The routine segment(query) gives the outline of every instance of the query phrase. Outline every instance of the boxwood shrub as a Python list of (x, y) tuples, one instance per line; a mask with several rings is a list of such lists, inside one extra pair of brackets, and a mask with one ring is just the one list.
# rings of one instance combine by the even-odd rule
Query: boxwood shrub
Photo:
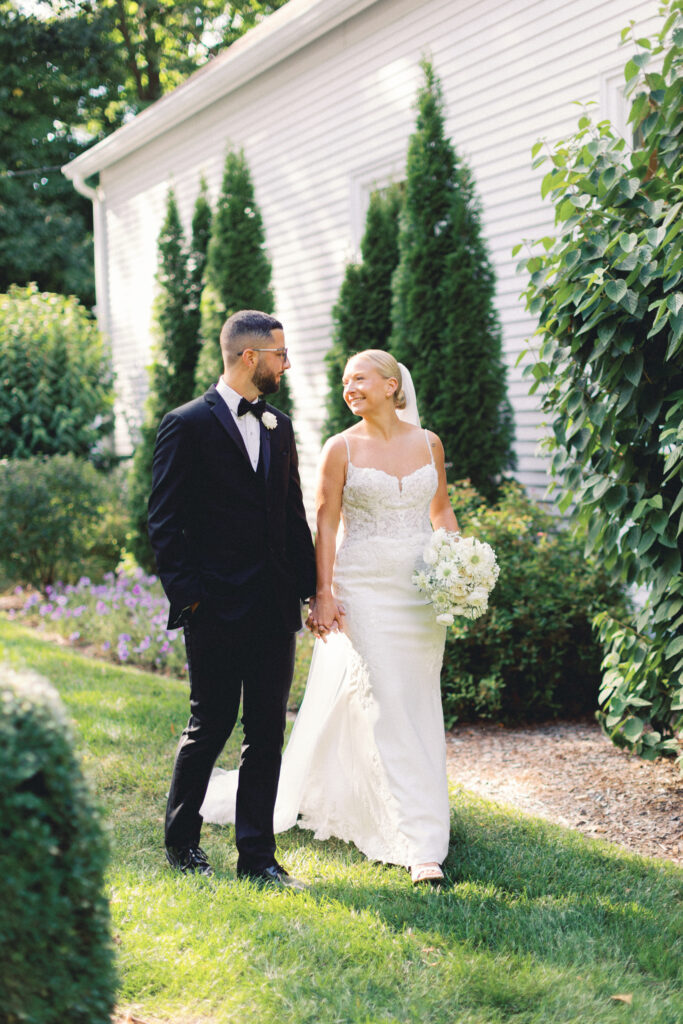
[(505, 722), (580, 716), (595, 713), (601, 676), (602, 650), (592, 626), (593, 615), (607, 607), (621, 615), (628, 604), (623, 586), (612, 582), (596, 561), (584, 556), (582, 538), (572, 537), (561, 520), (531, 500), (517, 482), (504, 483), (498, 503), (492, 507), (464, 480), (450, 487), (451, 498), (462, 532), (490, 543), (496, 551), (501, 574), (492, 595), (488, 614), (473, 622), (459, 622), (449, 630), (442, 676), (442, 690), (447, 726), (458, 720), (489, 718)]
[(115, 977), (107, 901), (102, 890), (107, 854), (105, 839), (94, 803), (74, 755), (69, 727), (56, 692), (41, 678), (0, 666), (0, 877), (3, 883), (0, 904), (0, 1018), (7, 1024), (55, 1024), (68, 1021), (77, 1024), (109, 1024), (114, 1003)]

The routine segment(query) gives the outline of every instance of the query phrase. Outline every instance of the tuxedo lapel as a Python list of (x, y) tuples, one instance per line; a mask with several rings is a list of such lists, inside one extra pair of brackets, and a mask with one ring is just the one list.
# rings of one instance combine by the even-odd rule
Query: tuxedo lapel
[(210, 406), (212, 411), (224, 429), (237, 446), (251, 467), (251, 462), (243, 438), (227, 405), (219, 395), (214, 385), (205, 393), (204, 398)]
[(269, 475), (271, 450), (270, 449), (270, 431), (260, 422), (260, 442), (265, 479), (267, 480)]

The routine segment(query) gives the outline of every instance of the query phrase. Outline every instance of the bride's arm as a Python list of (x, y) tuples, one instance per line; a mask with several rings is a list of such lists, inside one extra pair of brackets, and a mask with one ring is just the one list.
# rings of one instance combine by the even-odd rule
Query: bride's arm
[(449, 531), (459, 532), (458, 524), (448, 496), (444, 452), (443, 446), (438, 436), (430, 431), (429, 438), (438, 475), (438, 486), (430, 506), (430, 519), (434, 529), (444, 528)]
[(322, 451), (319, 470), (316, 500), (316, 564), (317, 580), (316, 597), (309, 617), (313, 631), (324, 639), (327, 632), (336, 628), (343, 629), (343, 609), (336, 601), (332, 593), (333, 570), (336, 550), (336, 540), (341, 511), (342, 493), (345, 481), (346, 465), (346, 447), (340, 435), (328, 440)]

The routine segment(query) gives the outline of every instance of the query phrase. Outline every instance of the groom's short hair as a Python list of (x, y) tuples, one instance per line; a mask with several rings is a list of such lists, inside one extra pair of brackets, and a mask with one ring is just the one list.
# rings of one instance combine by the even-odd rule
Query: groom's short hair
[[(235, 362), (245, 348), (258, 347), (264, 341), (270, 340), (270, 335), (273, 330), (278, 329), (283, 330), (282, 325), (274, 316), (255, 310), (240, 310), (228, 318), (221, 329), (220, 340), (220, 345), (224, 360), (228, 365)], [(247, 342), (254, 342), (253, 346)]]

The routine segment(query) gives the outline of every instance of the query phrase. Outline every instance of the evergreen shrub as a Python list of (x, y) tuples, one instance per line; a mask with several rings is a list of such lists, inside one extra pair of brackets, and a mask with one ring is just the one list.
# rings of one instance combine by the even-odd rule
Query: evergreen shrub
[(71, 733), (61, 704), (54, 689), (37, 676), (0, 666), (0, 876), (4, 888), (0, 905), (0, 1018), (8, 1024), (53, 1024), (63, 1020), (79, 1024), (110, 1024), (116, 981), (107, 902), (102, 887), (107, 858), (107, 848), (100, 819), (73, 750)]
[(0, 298), (0, 457), (23, 458), (35, 455), (71, 454), (104, 464), (111, 459), (106, 442), (113, 431), (113, 378), (110, 359), (94, 322), (75, 298), (39, 292), (35, 284), (21, 288), (13, 286)]
[(326, 419), (323, 430), (323, 440), (353, 425), (357, 420), (344, 401), (341, 381), (347, 361), (353, 354), (365, 349), (388, 349), (391, 332), (392, 279), (398, 260), (398, 226), (402, 200), (402, 189), (396, 184), (383, 191), (373, 192), (370, 198), (361, 247), (362, 262), (348, 264), (332, 316), (334, 327), (332, 344), (326, 355), (328, 391), (326, 401)]
[(124, 545), (126, 526), (126, 509), (121, 497), (124, 483), (120, 470), (108, 475), (95, 469), (90, 463), (70, 455), (0, 461), (0, 567), (6, 577), (14, 583), (29, 584), (42, 588), (57, 581), (72, 582), (85, 574), (97, 576), (116, 568)]
[(175, 195), (172, 189), (168, 191), (165, 217), (157, 241), (158, 266), (156, 278), (158, 288), (154, 306), (155, 344), (153, 364), (149, 367), (149, 389), (144, 416), (128, 480), (128, 491), (130, 522), (129, 547), (139, 565), (149, 572), (157, 568), (148, 536), (147, 502), (151, 488), (153, 456), (158, 426), (165, 413), (191, 400), (194, 394), (194, 375), (201, 345), (199, 304), (212, 215), (203, 178), (193, 213), (191, 242), (188, 253)]
[(584, 557), (582, 538), (575, 538), (560, 521), (531, 500), (516, 481), (502, 484), (500, 501), (493, 507), (465, 480), (450, 487), (451, 500), (463, 533), (491, 543), (497, 554), (501, 574), (490, 599), (489, 613), (474, 622), (458, 622), (449, 629), (442, 675), (444, 710), (448, 726), (456, 721), (490, 718), (506, 722), (580, 716), (594, 713), (597, 708), (602, 651), (591, 625), (594, 614), (608, 608), (621, 615), (627, 603), (622, 586), (614, 583), (596, 560)]
[(410, 140), (406, 168), (405, 197), (398, 238), (399, 260), (392, 282), (393, 294), (391, 352), (411, 370), (423, 424), (436, 432), (443, 442), (449, 480), (469, 478), (490, 500), (494, 500), (502, 473), (515, 468), (513, 417), (506, 390), (506, 373), (502, 355), (502, 337), (495, 304), (495, 278), (481, 224), (481, 213), (472, 175), (446, 135), (441, 85), (430, 63), (423, 62), (425, 82), (419, 93), (416, 129)]
[[(229, 316), (242, 309), (253, 309), (274, 315), (274, 300), (271, 284), (272, 269), (265, 245), (265, 231), (261, 213), (256, 198), (249, 168), (244, 152), (229, 150), (226, 156), (221, 190), (212, 221), (200, 307), (202, 344), (195, 373), (195, 393), (202, 394), (224, 371), (219, 341), (222, 325)], [(269, 402), (287, 414), (291, 414), (291, 400), (285, 374), (277, 394), (266, 396)]]

